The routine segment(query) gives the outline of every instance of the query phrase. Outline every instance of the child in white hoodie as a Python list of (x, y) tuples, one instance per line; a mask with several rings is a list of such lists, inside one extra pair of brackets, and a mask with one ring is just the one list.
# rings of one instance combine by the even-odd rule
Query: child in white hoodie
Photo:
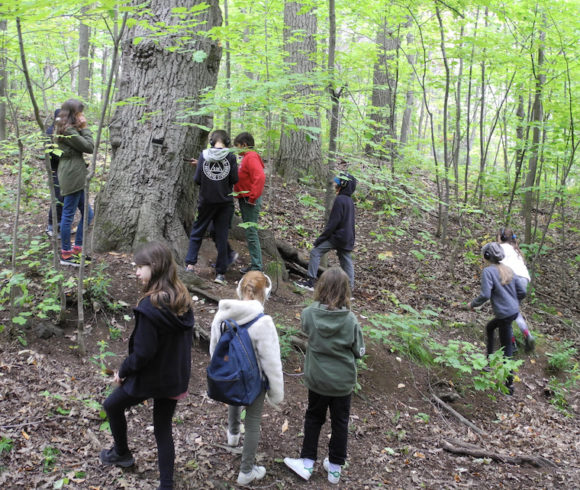
[[(245, 433), (240, 471), (237, 480), (239, 485), (247, 485), (253, 481), (263, 479), (267, 470), (262, 466), (255, 466), (255, 458), (260, 436), (260, 423), (265, 398), (274, 405), (281, 403), (284, 397), (283, 375), (277, 331), (271, 316), (265, 314), (247, 329), (262, 373), (267, 377), (269, 385), (268, 391), (263, 391), (250, 406), (246, 407)], [(271, 280), (260, 271), (249, 271), (241, 280), (237, 289), (239, 300), (231, 299), (221, 300), (211, 326), (210, 355), (212, 356), (221, 335), (221, 323), (227, 319), (233, 319), (240, 325), (250, 322), (265, 310), (263, 305), (271, 292)], [(227, 440), (229, 446), (237, 446), (240, 438), (241, 412), (243, 407), (229, 405)]]

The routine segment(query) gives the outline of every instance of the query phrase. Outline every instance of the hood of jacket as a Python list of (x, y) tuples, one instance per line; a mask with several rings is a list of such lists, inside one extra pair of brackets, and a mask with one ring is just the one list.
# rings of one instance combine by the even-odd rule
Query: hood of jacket
[(311, 305), (312, 313), (316, 319), (316, 327), (321, 337), (327, 338), (332, 337), (343, 328), (343, 324), (345, 317), (349, 316), (350, 310), (345, 308), (334, 310), (330, 310), (324, 305), (316, 302)]
[(209, 162), (214, 161), (221, 161), (226, 158), (229, 153), (230, 153), (230, 149), (226, 148), (211, 148), (205, 149), (202, 153), (205, 160)]
[(343, 188), (342, 186), (339, 192), (339, 195), (343, 195), (350, 196), (355, 192), (357, 181), (355, 177), (349, 174), (345, 174), (348, 178), (348, 180), (346, 179), (341, 179), (341, 182), (345, 182), (346, 184)]
[(218, 310), (215, 317), (220, 321), (228, 319), (233, 319), (240, 325), (248, 322), (254, 319), (259, 314), (264, 312), (264, 306), (259, 300), (247, 300), (225, 299), (219, 301)]
[(167, 308), (165, 307), (156, 308), (151, 302), (150, 297), (146, 297), (140, 301), (134, 312), (146, 315), (151, 321), (169, 331), (185, 331), (193, 329), (194, 325), (194, 317), (193, 310), (189, 309), (186, 313), (180, 316), (177, 315)]

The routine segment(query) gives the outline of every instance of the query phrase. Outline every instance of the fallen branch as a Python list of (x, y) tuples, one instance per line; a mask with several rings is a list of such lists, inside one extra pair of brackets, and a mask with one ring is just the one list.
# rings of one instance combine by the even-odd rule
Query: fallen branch
[(511, 456), (499, 453), (494, 453), (478, 447), (471, 445), (462, 444), (458, 446), (452, 444), (447, 441), (442, 440), (440, 444), (443, 449), (449, 452), (456, 454), (466, 455), (478, 458), (488, 458), (500, 462), (518, 465), (525, 464), (529, 464), (535, 467), (557, 467), (557, 465), (546, 458), (539, 456)]
[(446, 410), (455, 417), (461, 422), (471, 428), (475, 432), (481, 436), (486, 435), (486, 432), (481, 429), (460, 414), (452, 408), (446, 403), (434, 394), (433, 393), (432, 398), (438, 405)]

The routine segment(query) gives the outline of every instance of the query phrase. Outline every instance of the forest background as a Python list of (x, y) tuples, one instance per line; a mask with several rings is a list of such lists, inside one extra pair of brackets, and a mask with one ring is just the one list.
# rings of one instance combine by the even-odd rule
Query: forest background
[[(52, 241), (52, 254), (22, 218), (43, 221), (49, 194), (45, 132), (55, 110), (66, 98), (82, 98), (98, 146), (85, 187), (96, 206), (94, 253), (129, 252), (146, 240), (165, 239), (182, 259), (198, 196), (189, 162), (206, 144), (211, 128), (225, 128), (230, 134), (251, 131), (267, 164), (270, 188), (296, 189), (297, 218), (270, 225), (274, 237), (307, 250), (319, 230), (309, 219), (319, 226), (333, 199), (328, 177), (346, 169), (359, 179), (357, 206), (368, 217), (365, 247), (374, 250), (368, 260), (391, 267), (396, 243), (407, 242), (407, 261), (419, 264), (412, 273), (425, 274), (422, 265), (444, 261), (446, 280), (455, 281), (456, 264), (479, 265), (479, 249), (502, 225), (515, 227), (532, 276), (531, 301), (535, 312), (560, 317), (561, 330), (546, 359), (565, 359), (551, 385), (552, 400), (569, 415), (574, 414), (577, 383), (578, 309), (572, 304), (578, 293), (580, 191), (577, 164), (580, 67), (578, 1), (514, 1), (393, 2), (381, 0), (316, 2), (153, 0), (147, 2), (1, 1), (0, 6), (0, 206), (5, 217), (1, 300), (4, 308), (0, 330), (23, 345), (31, 324), (49, 318), (59, 321), (66, 317), (72, 290), (77, 300), (78, 351), (85, 353), (87, 294), (106, 284), (106, 272), (90, 268), (71, 279), (58, 268), (58, 241)], [(442, 312), (416, 309), (402, 303), (383, 285), (376, 286), (358, 270), (364, 296), (385, 298), (383, 308), (423, 332), (431, 313), (438, 319)], [(425, 340), (383, 316), (372, 333), (379, 341), (402, 339), (408, 354), (422, 356), (412, 349)], [(535, 295), (537, 278), (544, 271), (544, 282), (563, 281), (565, 293), (557, 305)], [(496, 377), (474, 382), (478, 389), (497, 389), (505, 373), (495, 372)], [(547, 264), (556, 252), (560, 263), (554, 276), (547, 277)], [(408, 222), (422, 223), (431, 217), (433, 228), (401, 224)], [(458, 361), (448, 349), (444, 354), (453, 368)], [(413, 287), (422, 282), (413, 275), (406, 281)], [(469, 373), (480, 361), (468, 358)], [(284, 275), (277, 264), (269, 273)], [(274, 249), (275, 263), (283, 260)], [(571, 309), (562, 316), (562, 304)]]

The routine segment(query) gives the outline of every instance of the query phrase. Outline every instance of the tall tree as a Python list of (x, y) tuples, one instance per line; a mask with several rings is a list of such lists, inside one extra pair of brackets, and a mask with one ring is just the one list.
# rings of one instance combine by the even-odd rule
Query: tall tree
[[(95, 231), (95, 247), (99, 250), (123, 249), (130, 250), (149, 240), (165, 240), (179, 256), (183, 256), (187, 248), (187, 236), (194, 217), (196, 191), (193, 181), (193, 170), (187, 161), (197, 155), (207, 142), (207, 130), (212, 124), (210, 116), (179, 117), (186, 109), (199, 107), (199, 94), (215, 86), (222, 52), (218, 42), (205, 35), (211, 28), (221, 24), (222, 18), (217, 0), (153, 0), (148, 3), (140, 21), (131, 28), (122, 48), (122, 72), (118, 97), (118, 106), (110, 126), (110, 139), (113, 152), (110, 173), (106, 186), (98, 198)], [(140, 4), (140, 0), (132, 0), (135, 7)], [(178, 9), (179, 16), (174, 14), (173, 9)]]
[(372, 151), (373, 146), (383, 148), (384, 154), (391, 160), (392, 169), (394, 169), (394, 157), (396, 149), (396, 100), (398, 81), (398, 53), (400, 45), (398, 30), (388, 26), (387, 19), (383, 17), (378, 27), (376, 35), (376, 43), (378, 54), (373, 67), (373, 85), (370, 112), (370, 117), (373, 122), (373, 135), (371, 140), (374, 145), (367, 145), (367, 154)]
[(532, 239), (532, 208), (535, 193), (533, 189), (536, 182), (536, 177), (538, 158), (540, 151), (540, 143), (542, 131), (543, 113), (542, 93), (546, 78), (544, 71), (545, 56), (544, 51), (545, 31), (541, 30), (539, 36), (539, 43), (537, 55), (537, 62), (534, 67), (535, 85), (535, 93), (532, 114), (532, 123), (533, 127), (532, 136), (532, 146), (530, 150), (530, 156), (528, 164), (528, 172), (526, 176), (523, 209), (525, 224), (525, 243), (531, 243)]
[(7, 57), (7, 52), (5, 46), (6, 39), (7, 21), (6, 19), (0, 19), (0, 141), (6, 140), (6, 100), (7, 78), (7, 71), (6, 67)]
[(311, 175), (321, 178), (326, 174), (322, 162), (320, 132), (320, 119), (315, 104), (310, 100), (314, 94), (313, 83), (308, 81), (316, 70), (316, 56), (317, 46), (316, 42), (317, 24), (316, 12), (314, 8), (301, 2), (286, 1), (284, 8), (284, 46), (287, 53), (285, 63), (296, 79), (303, 79), (306, 83), (298, 83), (295, 87), (295, 93), (304, 101), (303, 108), (303, 116), (295, 118), (283, 128), (280, 139), (280, 144), (275, 166), (277, 173), (289, 179), (294, 179), (304, 174)]
[(85, 6), (81, 10), (81, 19), (79, 25), (79, 36), (78, 59), (78, 96), (83, 100), (87, 101), (89, 97), (89, 85), (90, 81), (89, 72), (89, 49), (90, 29), (88, 25), (84, 23), (82, 18), (86, 13), (89, 8)]

